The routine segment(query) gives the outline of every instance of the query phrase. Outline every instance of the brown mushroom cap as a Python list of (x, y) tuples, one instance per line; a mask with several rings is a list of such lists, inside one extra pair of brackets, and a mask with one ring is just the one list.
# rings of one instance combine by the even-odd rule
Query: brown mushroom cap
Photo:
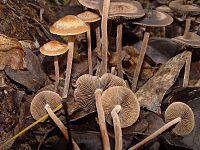
[(169, 7), (165, 5), (163, 5), (158, 7), (157, 6), (156, 10), (161, 12), (168, 13), (173, 13), (173, 10)]
[(98, 9), (100, 4), (99, 3), (100, 0), (78, 0), (79, 2), (79, 3), (88, 8), (95, 9), (97, 10)]
[(172, 41), (173, 41), (187, 47), (200, 48), (200, 36), (199, 36), (196, 34), (192, 32), (188, 32), (188, 33), (185, 34), (187, 35), (180, 36), (173, 38), (172, 37)]
[(195, 124), (194, 115), (192, 109), (187, 105), (181, 102), (174, 102), (166, 109), (165, 114), (165, 122), (167, 123), (179, 117), (181, 117), (181, 121), (174, 127), (172, 131), (176, 134), (181, 136), (189, 134), (193, 129)]
[(147, 26), (156, 27), (163, 27), (169, 25), (173, 22), (173, 18), (169, 15), (165, 13), (154, 10), (153, 10), (146, 12), (146, 13), (145, 17), (144, 17), (133, 22), (135, 24)]
[(61, 43), (57, 41), (51, 41), (45, 44), (40, 48), (40, 52), (44, 55), (49, 56), (57, 56), (62, 54), (66, 52), (67, 50), (68, 52), (68, 45)]
[(77, 17), (84, 21), (84, 22), (89, 23), (96, 22), (100, 20), (101, 18), (99, 15), (90, 11), (87, 11), (83, 12), (77, 15)]
[(136, 96), (135, 95), (131, 90), (125, 87), (117, 86), (113, 87), (111, 87), (104, 91), (101, 98), (102, 102), (102, 105), (105, 113), (106, 121), (111, 125), (113, 125), (112, 121), (111, 112), (116, 105), (120, 105), (122, 109), (120, 110), (119, 114), (119, 118), (121, 123), (121, 127), (124, 128), (130, 126), (136, 122), (139, 116), (140, 110), (140, 106)]
[[(109, 17), (110, 18), (114, 18), (123, 17), (127, 19), (134, 19), (143, 17), (145, 14), (145, 12), (142, 7), (140, 3), (140, 2), (135, 1), (131, 0), (112, 0), (110, 4)], [(102, 14), (102, 9), (100, 9), (100, 14)]]
[(83, 21), (79, 18), (73, 15), (70, 15), (66, 16), (62, 18), (57, 21), (51, 26), (50, 27), (50, 32), (54, 34), (66, 36), (69, 35), (75, 35), (83, 33), (89, 30), (89, 28), (84, 21)]
[(174, 0), (176, 1), (172, 1), (169, 3), (169, 7), (176, 12), (182, 15), (191, 15), (189, 16), (199, 15), (200, 13), (200, 7), (195, 6), (191, 5), (184, 4), (184, 0)]
[(87, 74), (80, 76), (76, 82), (76, 85), (77, 87), (74, 92), (75, 101), (78, 102), (79, 102), (80, 106), (83, 110), (87, 112), (90, 111), (94, 111), (96, 107), (95, 106), (95, 91), (98, 89), (106, 90), (108, 88), (114, 86), (126, 86), (126, 84), (124, 80), (112, 74), (108, 73), (105, 73), (101, 78)]
[(49, 104), (52, 109), (54, 109), (61, 104), (61, 97), (57, 93), (50, 91), (43, 91), (39, 93), (33, 98), (33, 99), (31, 103), (30, 110), (32, 117), (36, 120), (37, 120), (47, 114), (46, 110), (45, 109), (45, 105), (48, 104)]

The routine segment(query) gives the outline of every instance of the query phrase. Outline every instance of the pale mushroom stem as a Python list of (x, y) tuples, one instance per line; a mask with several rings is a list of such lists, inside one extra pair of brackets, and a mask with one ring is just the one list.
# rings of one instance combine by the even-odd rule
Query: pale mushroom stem
[(186, 60), (185, 69), (184, 78), (183, 83), (183, 87), (187, 87), (189, 83), (190, 69), (192, 54), (192, 52), (189, 52)]
[(110, 0), (103, 0), (103, 4), (102, 19), (101, 25), (102, 31), (102, 62), (101, 75), (104, 75), (102, 74), (107, 73), (107, 61), (108, 57), (107, 59), (108, 45), (108, 39), (107, 24), (108, 17), (110, 5)]
[(110, 146), (108, 134), (106, 126), (105, 117), (105, 116), (102, 105), (101, 99), (102, 91), (101, 89), (97, 89), (95, 92), (96, 106), (97, 111), (98, 115), (98, 122), (100, 129), (102, 139), (103, 147), (104, 150), (110, 150)]
[[(59, 128), (63, 134), (65, 139), (68, 141), (69, 139), (68, 132), (66, 128), (62, 122), (60, 120), (54, 113), (48, 104), (46, 104), (45, 107), (46, 110), (49, 115), (54, 122)], [(80, 150), (80, 149), (74, 140), (72, 140), (74, 150)]]
[(66, 71), (65, 82), (63, 92), (63, 93), (62, 97), (65, 98), (68, 96), (69, 87), (71, 75), (72, 64), (73, 60), (74, 44), (75, 38), (72, 34), (71, 36), (69, 36), (68, 42), (69, 52), (68, 50), (67, 65)]
[(59, 68), (58, 57), (56, 56), (54, 56), (54, 61), (55, 75), (55, 87), (54, 91), (57, 92), (58, 91), (59, 79)]
[(88, 59), (89, 73), (91, 75), (93, 75), (92, 66), (92, 56), (91, 43), (91, 27), (89, 23), (88, 24), (89, 30), (87, 32), (87, 39), (88, 53)]
[(136, 92), (138, 80), (142, 65), (146, 51), (149, 39), (150, 34), (149, 32), (145, 32), (144, 37), (141, 48), (138, 60), (134, 73), (132, 85), (132, 91), (135, 92)]
[(123, 78), (123, 71), (121, 59), (122, 55), (121, 57), (122, 53), (122, 38), (123, 24), (122, 23), (118, 23), (117, 28), (117, 34), (116, 45), (116, 49), (118, 57), (117, 66), (118, 72), (118, 76), (121, 78)]
[(122, 150), (122, 133), (120, 120), (118, 115), (119, 111), (120, 113), (121, 107), (120, 105), (116, 105), (114, 109), (111, 111), (111, 115), (113, 119), (114, 130), (115, 134), (115, 150)]
[(96, 33), (96, 45), (97, 51), (100, 51), (101, 46), (101, 42), (100, 31), (100, 27), (97, 23), (96, 25), (96, 31), (95, 29)]
[(189, 32), (191, 24), (191, 18), (189, 16), (186, 20), (185, 31), (184, 30), (184, 35), (187, 35), (188, 31)]
[(157, 130), (149, 136), (137, 144), (127, 150), (136, 150), (138, 149), (145, 144), (159, 135), (174, 125), (180, 122), (181, 120), (181, 118), (179, 117), (169, 122), (163, 126), (159, 129)]
[(111, 70), (111, 74), (115, 75), (115, 67), (112, 67)]

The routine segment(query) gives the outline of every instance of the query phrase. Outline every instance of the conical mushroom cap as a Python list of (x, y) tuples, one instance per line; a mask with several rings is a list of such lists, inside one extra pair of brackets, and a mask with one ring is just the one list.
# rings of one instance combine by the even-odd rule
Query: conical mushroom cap
[(185, 34), (186, 35), (175, 37), (176, 38), (172, 38), (172, 42), (173, 41), (187, 47), (200, 48), (200, 36), (192, 32), (189, 32)]
[(181, 102), (174, 102), (166, 109), (165, 114), (165, 121), (166, 123), (171, 121), (171, 120), (175, 119), (179, 117), (181, 117), (181, 121), (174, 127), (172, 131), (176, 134), (181, 136), (189, 134), (193, 129), (195, 124), (194, 115), (192, 109), (187, 105)]
[(61, 97), (57, 93), (50, 91), (43, 91), (39, 93), (33, 98), (33, 99), (31, 103), (30, 110), (32, 117), (36, 120), (37, 120), (47, 114), (45, 107), (46, 104), (50, 104), (48, 105), (53, 109), (54, 109), (61, 104)]
[(174, 0), (176, 1), (172, 1), (169, 3), (169, 7), (173, 10), (182, 15), (191, 15), (189, 16), (199, 15), (200, 13), (200, 7), (195, 6), (191, 5), (184, 4), (184, 0)]
[(96, 22), (100, 20), (101, 18), (99, 15), (94, 13), (90, 11), (86, 11), (84, 12), (83, 12), (77, 15), (77, 17), (84, 21), (84, 22), (89, 23)]
[(153, 10), (152, 11), (148, 11), (144, 17), (133, 22), (135, 24), (146, 26), (155, 27), (161, 27), (169, 25), (173, 22), (173, 18), (169, 15), (165, 13)]
[(79, 18), (73, 15), (68, 15), (64, 17), (55, 22), (51, 27), (50, 25), (50, 32), (54, 34), (65, 36), (71, 35), (75, 35), (83, 33), (89, 30), (89, 28), (84, 21), (83, 21)]
[(125, 87), (117, 86), (113, 87), (111, 87), (104, 91), (101, 98), (102, 102), (102, 105), (105, 113), (106, 121), (111, 125), (113, 125), (112, 121), (111, 112), (114, 108), (116, 105), (120, 105), (122, 109), (121, 110), (119, 113), (119, 118), (121, 123), (121, 127), (124, 128), (130, 126), (136, 122), (139, 116), (140, 110), (140, 106), (136, 96), (135, 95), (131, 90)]
[(68, 45), (67, 45), (63, 43), (61, 43), (57, 41), (51, 41), (45, 44), (40, 48), (40, 52), (44, 55), (49, 56), (57, 56), (63, 54), (67, 51), (68, 51)]
[(87, 74), (80, 76), (76, 82), (76, 85), (77, 87), (74, 92), (75, 101), (80, 103), (80, 107), (84, 110), (88, 112), (89, 111), (94, 111), (96, 107), (95, 104), (95, 91), (98, 89), (106, 90), (108, 88), (114, 86), (126, 86), (126, 84), (124, 80), (112, 74), (108, 73), (105, 73), (101, 78)]
[[(143, 17), (145, 14), (145, 12), (140, 3), (140, 2), (135, 1), (131, 0), (112, 0), (110, 4), (109, 17), (109, 18), (113, 19), (121, 17), (128, 19), (134, 19)], [(102, 9), (103, 11), (102, 7), (99, 11), (100, 11), (100, 14), (102, 14)]]

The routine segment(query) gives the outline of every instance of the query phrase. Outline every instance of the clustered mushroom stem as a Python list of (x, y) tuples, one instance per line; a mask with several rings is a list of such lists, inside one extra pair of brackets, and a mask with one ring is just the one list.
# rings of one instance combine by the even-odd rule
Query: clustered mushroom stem
[(191, 18), (189, 16), (186, 20), (185, 31), (184, 30), (184, 35), (187, 35), (188, 31), (189, 32), (191, 24)]
[[(68, 141), (69, 141), (69, 139), (68, 132), (66, 128), (62, 122), (60, 120), (54, 113), (48, 104), (46, 104), (45, 107), (46, 110), (49, 115), (54, 122), (59, 128), (63, 134), (65, 139)], [(72, 140), (74, 150), (79, 150), (80, 149), (76, 143), (76, 142)]]
[(103, 4), (102, 19), (101, 25), (102, 31), (102, 62), (101, 75), (104, 75), (102, 74), (107, 73), (107, 60), (108, 44), (108, 39), (107, 24), (110, 5), (110, 0), (103, 0)]
[(69, 48), (67, 60), (67, 65), (66, 72), (65, 81), (63, 93), (62, 97), (65, 98), (68, 96), (69, 87), (71, 74), (72, 64), (73, 60), (74, 44), (75, 38), (72, 34), (70, 37), (69, 35), (68, 46)]
[(106, 150), (110, 150), (110, 146), (108, 134), (105, 120), (105, 116), (104, 111), (102, 105), (101, 99), (102, 91), (101, 89), (97, 89), (95, 92), (96, 106), (97, 111), (98, 115), (98, 122), (100, 129), (102, 139), (103, 145), (103, 149)]
[(87, 32), (87, 39), (88, 53), (88, 58), (89, 72), (90, 75), (93, 75), (92, 66), (92, 56), (91, 43), (91, 27), (89, 23), (87, 24), (89, 28), (89, 30)]
[(101, 46), (101, 42), (100, 31), (100, 27), (97, 23), (96, 25), (96, 31), (95, 29), (96, 33), (96, 45), (97, 51), (100, 51)]
[(181, 118), (179, 117), (169, 122), (156, 131), (146, 138), (137, 144), (127, 150), (135, 150), (140, 148), (140, 147), (156, 137), (171, 127), (176, 124), (180, 122), (181, 120)]
[(189, 83), (190, 69), (191, 62), (192, 52), (189, 52), (187, 56), (185, 67), (185, 70), (183, 83), (183, 87), (187, 87)]
[(115, 134), (115, 150), (122, 150), (122, 133), (120, 120), (118, 115), (119, 111), (120, 113), (121, 107), (120, 105), (116, 105), (114, 109), (111, 111), (111, 115), (113, 119), (114, 130)]
[(135, 92), (137, 88), (137, 85), (140, 72), (144, 58), (146, 51), (149, 39), (150, 34), (149, 32), (145, 32), (144, 37), (141, 48), (138, 60), (134, 73), (132, 85), (132, 91)]
[(54, 122), (59, 128), (63, 134), (65, 139), (68, 140), (69, 140), (68, 132), (63, 124), (58, 117), (54, 114), (52, 110), (48, 104), (46, 104), (45, 107), (46, 110), (49, 115)]
[(59, 68), (58, 57), (56, 56), (54, 56), (54, 61), (55, 75), (55, 90), (53, 91), (57, 92), (58, 91), (59, 79)]
[(122, 55), (121, 57), (122, 53), (122, 38), (123, 24), (122, 23), (118, 23), (117, 28), (117, 36), (116, 45), (116, 49), (118, 57), (117, 66), (118, 72), (118, 76), (121, 78), (123, 78), (123, 71), (121, 59)]

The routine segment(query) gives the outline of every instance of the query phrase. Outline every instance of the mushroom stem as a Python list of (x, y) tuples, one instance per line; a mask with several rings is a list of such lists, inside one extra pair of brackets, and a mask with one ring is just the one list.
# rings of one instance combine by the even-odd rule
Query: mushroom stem
[(91, 43), (91, 27), (89, 23), (87, 24), (89, 28), (89, 30), (87, 32), (87, 39), (88, 53), (88, 59), (89, 73), (91, 76), (93, 74), (92, 67), (92, 56)]
[(102, 93), (102, 90), (101, 89), (97, 89), (95, 92), (96, 106), (97, 111), (98, 115), (98, 122), (100, 129), (102, 139), (103, 145), (103, 149), (106, 150), (110, 150), (110, 146), (108, 134), (106, 126), (105, 117), (104, 111), (102, 105), (101, 97)]
[(97, 23), (96, 26), (97, 26), (96, 29), (96, 45), (97, 51), (99, 51), (101, 46), (101, 42), (100, 31), (100, 27)]
[(175, 119), (174, 119), (163, 126), (159, 129), (157, 130), (149, 136), (137, 144), (127, 150), (135, 150), (140, 148), (140, 147), (156, 137), (171, 127), (176, 124), (180, 122), (181, 120), (181, 118), (179, 117)]
[(135, 92), (137, 88), (137, 85), (140, 72), (144, 58), (146, 51), (149, 39), (150, 34), (149, 32), (145, 32), (144, 37), (141, 48), (138, 60), (134, 73), (132, 85), (132, 91)]
[(117, 66), (118, 72), (118, 76), (121, 78), (123, 78), (123, 71), (121, 59), (122, 51), (122, 38), (123, 24), (122, 23), (118, 23), (117, 28), (117, 34), (116, 45), (116, 49), (118, 57)]
[(67, 65), (66, 71), (65, 82), (63, 92), (63, 93), (62, 97), (65, 98), (68, 96), (69, 87), (70, 81), (71, 73), (73, 58), (74, 44), (75, 38), (72, 34), (71, 36), (69, 36), (68, 42), (69, 52), (68, 50)]
[(116, 105), (114, 109), (111, 111), (111, 115), (113, 119), (114, 128), (115, 136), (115, 150), (122, 150), (122, 133), (120, 121), (118, 114), (120, 112), (121, 108), (121, 107), (120, 105)]
[(102, 74), (107, 73), (107, 61), (108, 57), (107, 59), (108, 45), (108, 39), (107, 24), (108, 17), (110, 5), (110, 0), (103, 0), (103, 3), (102, 18), (101, 26), (102, 30), (102, 62), (101, 75), (104, 75)]
[[(66, 128), (62, 122), (60, 120), (54, 113), (48, 104), (46, 104), (45, 107), (46, 110), (49, 115), (54, 122), (59, 128), (63, 134), (65, 139), (68, 141), (69, 141), (69, 139), (68, 132)], [(73, 149), (76, 150), (80, 150), (80, 149), (76, 143), (76, 142), (72, 140), (73, 145)]]
[(184, 78), (183, 83), (183, 87), (187, 87), (189, 83), (190, 69), (191, 62), (192, 52), (189, 52), (186, 60), (185, 69)]
[(54, 91), (57, 92), (58, 91), (59, 79), (59, 68), (58, 57), (56, 56), (54, 56), (54, 61), (55, 75), (55, 87)]
[(115, 67), (111, 67), (111, 74), (115, 75)]
[(191, 18), (189, 16), (186, 20), (185, 31), (184, 30), (184, 35), (187, 35), (188, 31), (189, 32), (191, 24)]

